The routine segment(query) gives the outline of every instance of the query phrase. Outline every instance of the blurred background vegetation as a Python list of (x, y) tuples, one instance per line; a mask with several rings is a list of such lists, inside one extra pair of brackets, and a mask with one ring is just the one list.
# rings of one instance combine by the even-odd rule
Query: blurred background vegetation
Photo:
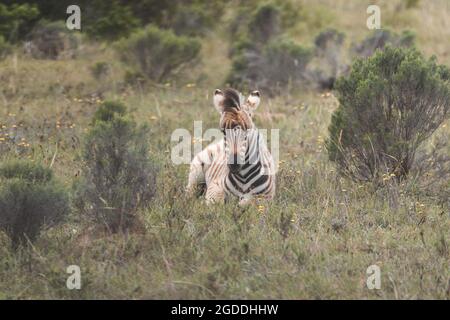
[(194, 0), (184, 1), (164, 1), (148, 0), (132, 2), (116, 0), (112, 1), (77, 1), (82, 13), (81, 32), (68, 31), (63, 23), (67, 17), (65, 13), (70, 1), (48, 1), (4, 0), (0, 5), (0, 56), (4, 58), (7, 54), (20, 49), (36, 58), (57, 59), (74, 56), (83, 46), (97, 44), (104, 47), (115, 47), (127, 67), (125, 79), (129, 81), (148, 80), (164, 83), (169, 81), (223, 84), (237, 85), (243, 88), (258, 87), (273, 95), (289, 85), (294, 86), (298, 85), (331, 89), (337, 76), (347, 73), (352, 58), (370, 56), (375, 50), (388, 44), (407, 47), (418, 45), (427, 55), (436, 54), (444, 63), (449, 61), (448, 54), (439, 39), (445, 39), (448, 25), (447, 12), (438, 8), (449, 5), (443, 0), (434, 0), (428, 7), (417, 1), (377, 1), (382, 9), (382, 30), (371, 32), (364, 26), (367, 18), (365, 1), (319, 1), (311, 3), (305, 0), (271, 1), (252, 0), (248, 1), (231, 0), (215, 1)]

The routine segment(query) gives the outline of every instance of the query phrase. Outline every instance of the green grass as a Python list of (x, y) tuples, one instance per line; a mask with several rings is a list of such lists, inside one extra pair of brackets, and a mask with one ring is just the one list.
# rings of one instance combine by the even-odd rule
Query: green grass
[[(301, 87), (294, 93), (271, 99), (264, 96), (255, 118), (258, 128), (280, 128), (280, 169), (277, 176), (276, 199), (259, 207), (238, 208), (235, 204), (206, 206), (201, 200), (186, 198), (183, 189), (187, 183), (188, 165), (174, 166), (170, 160), (170, 135), (176, 127), (193, 131), (193, 120), (203, 120), (205, 129), (218, 127), (218, 115), (212, 104), (212, 92), (225, 77), (229, 61), (221, 63), (219, 57), (226, 59), (226, 50), (222, 41), (210, 37), (203, 49), (208, 59), (199, 67), (211, 80), (196, 87), (179, 81), (166, 86), (124, 88), (119, 85), (125, 71), (109, 49), (88, 44), (76, 60), (54, 61), (35, 61), (20, 56), (8, 58), (0, 63), (0, 158), (29, 158), (49, 165), (55, 156), (53, 167), (56, 177), (69, 187), (79, 176), (84, 167), (79, 156), (83, 136), (100, 102), (106, 99), (119, 99), (129, 106), (139, 122), (149, 122), (151, 150), (161, 169), (158, 179), (157, 196), (149, 207), (140, 213), (145, 224), (141, 232), (113, 235), (102, 233), (88, 224), (74, 210), (67, 223), (45, 231), (29, 250), (12, 251), (6, 236), (0, 232), (0, 299), (158, 298), (167, 299), (227, 298), (340, 299), (413, 299), (450, 299), (450, 227), (449, 204), (430, 194), (415, 191), (413, 182), (376, 191), (369, 185), (359, 185), (341, 178), (328, 160), (324, 145), (331, 114), (338, 104), (333, 95), (302, 91)], [(66, 267), (79, 264), (82, 274), (82, 290), (66, 289)], [(381, 290), (368, 290), (366, 268), (375, 263), (381, 268)], [(346, 27), (351, 13), (357, 24), (355, 8), (348, 12), (324, 14), (332, 24)], [(111, 73), (99, 80), (94, 80), (89, 68), (99, 61), (111, 63)], [(426, 49), (427, 53), (437, 53), (440, 61), (448, 61), (448, 45), (442, 41)], [(429, 46), (426, 28), (419, 35), (420, 46)], [(358, 38), (362, 30), (344, 29), (352, 37)], [(421, 16), (427, 5), (413, 10), (412, 15)], [(444, 137), (450, 134), (448, 122), (440, 131)], [(313, 16), (329, 3), (324, 0)], [(6, 135), (17, 137), (13, 143)], [(346, 7), (339, 1), (337, 9)]]

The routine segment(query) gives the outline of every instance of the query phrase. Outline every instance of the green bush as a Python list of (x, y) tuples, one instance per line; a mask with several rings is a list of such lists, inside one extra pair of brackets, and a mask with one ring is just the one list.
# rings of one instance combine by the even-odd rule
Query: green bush
[(251, 49), (246, 50), (234, 58), (231, 71), (228, 77), (227, 82), (233, 86), (237, 86), (249, 88), (258, 88), (270, 94), (276, 94), (282, 88), (287, 86), (288, 84), (297, 85), (304, 79), (306, 67), (312, 57), (312, 50), (299, 45), (288, 39), (277, 39), (265, 46), (261, 52)]
[(285, 11), (293, 11), (290, 2), (283, 3), (276, 2), (266, 2), (257, 6), (253, 10), (254, 6), (244, 7), (231, 26), (234, 44), (229, 52), (232, 59), (232, 67), (226, 81), (229, 85), (250, 89), (260, 89), (269, 94), (276, 94), (289, 84), (296, 85), (305, 78), (305, 70), (312, 57), (312, 53), (310, 49), (297, 44), (289, 38), (282, 35), (286, 27), (283, 17), (288, 16)]
[(91, 66), (90, 70), (93, 77), (97, 80), (99, 80), (103, 78), (109, 74), (110, 72), (110, 65), (106, 62), (98, 62)]
[(138, 222), (137, 209), (147, 206), (155, 193), (156, 170), (149, 156), (148, 136), (149, 128), (144, 125), (139, 127), (128, 114), (124, 105), (120, 103), (110, 101), (103, 104), (95, 114), (92, 126), (87, 135), (84, 145), (83, 157), (86, 167), (84, 178), (76, 187), (76, 205), (82, 212), (87, 214), (95, 222), (106, 227), (112, 232), (125, 231), (136, 226)]
[(127, 110), (126, 106), (124, 104), (114, 101), (105, 101), (96, 111), (93, 118), (93, 123), (94, 125), (99, 122), (110, 122), (114, 120), (114, 118), (126, 116)]
[(384, 51), (379, 51), (373, 56), (365, 60), (356, 60), (348, 78), (342, 78), (337, 81), (336, 88), (340, 103), (338, 109), (334, 112), (330, 126), (327, 147), (330, 159), (335, 162), (342, 173), (356, 180), (369, 181), (376, 181), (384, 175), (395, 176), (399, 181), (407, 176), (413, 166), (417, 148), (434, 132), (447, 117), (450, 110), (450, 72), (448, 68), (436, 64), (435, 57), (427, 60), (415, 49), (407, 49), (386, 47)]
[(133, 34), (128, 38), (120, 41), (117, 45), (117, 49), (123, 61), (150, 79), (159, 82), (165, 81), (170, 77), (174, 75), (187, 65), (195, 61), (199, 54), (201, 45), (198, 40), (183, 36), (178, 36), (169, 30), (161, 30), (154, 26), (150, 26)]
[(86, 27), (86, 31), (89, 36), (94, 39), (112, 41), (128, 36), (136, 29), (140, 26), (140, 21), (134, 16), (130, 7), (121, 3), (116, 0), (107, 2), (97, 0), (90, 3), (90, 9), (86, 15), (85, 20), (83, 23)]
[(248, 27), (249, 35), (252, 40), (262, 44), (266, 43), (280, 34), (281, 30), (281, 26), (280, 19), (281, 12), (280, 8), (276, 5), (272, 3), (265, 3), (257, 8), (251, 17)]
[(51, 170), (33, 162), (19, 161), (8, 161), (0, 167), (0, 227), (11, 239), (13, 247), (16, 248), (21, 244), (25, 244), (27, 240), (34, 241), (44, 226), (50, 226), (62, 221), (70, 212), (68, 193), (55, 181)]
[[(297, 23), (300, 18), (301, 7), (297, 2), (290, 0), (273, 0), (261, 2), (260, 0), (246, 0), (240, 2), (229, 25), (229, 33), (233, 42), (240, 38), (242, 34), (247, 34), (251, 33), (257, 37), (254, 40), (258, 41), (270, 39), (282, 33)], [(252, 30), (249, 30), (249, 25)]]
[(39, 15), (39, 11), (35, 5), (27, 4), (16, 4), (6, 5), (0, 3), (0, 37), (3, 37), (7, 42), (14, 43), (24, 38), (32, 29), (34, 25), (37, 21)]

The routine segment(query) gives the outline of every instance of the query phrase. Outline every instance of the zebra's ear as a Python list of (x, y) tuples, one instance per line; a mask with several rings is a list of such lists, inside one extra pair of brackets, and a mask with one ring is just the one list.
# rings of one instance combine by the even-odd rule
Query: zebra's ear
[(256, 91), (252, 91), (247, 99), (246, 104), (247, 107), (250, 112), (253, 113), (258, 107), (260, 103), (260, 99), (261, 95), (259, 91), (255, 90)]
[(214, 105), (218, 112), (221, 113), (223, 112), (224, 106), (224, 95), (222, 91), (218, 89), (216, 89), (214, 93), (213, 102), (214, 100)]

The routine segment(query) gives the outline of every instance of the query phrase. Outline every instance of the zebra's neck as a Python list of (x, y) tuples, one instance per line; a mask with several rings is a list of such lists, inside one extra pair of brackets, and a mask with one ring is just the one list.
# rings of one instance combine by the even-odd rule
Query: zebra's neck
[(260, 152), (265, 152), (264, 143), (260, 139), (260, 135), (256, 129), (252, 134), (248, 136), (248, 146), (246, 151), (244, 164), (241, 167), (237, 172), (229, 172), (225, 179), (225, 190), (228, 194), (232, 194), (241, 198), (244, 198), (250, 195), (256, 195), (270, 193), (273, 185), (273, 181), (270, 175), (268, 175), (264, 168), (264, 155)]
[(230, 171), (229, 175), (243, 183), (250, 181), (254, 176), (259, 174), (261, 170), (260, 147), (259, 141), (260, 137), (257, 129), (253, 129), (248, 137), (248, 145), (245, 153), (245, 157), (244, 162), (240, 170), (234, 173)]

